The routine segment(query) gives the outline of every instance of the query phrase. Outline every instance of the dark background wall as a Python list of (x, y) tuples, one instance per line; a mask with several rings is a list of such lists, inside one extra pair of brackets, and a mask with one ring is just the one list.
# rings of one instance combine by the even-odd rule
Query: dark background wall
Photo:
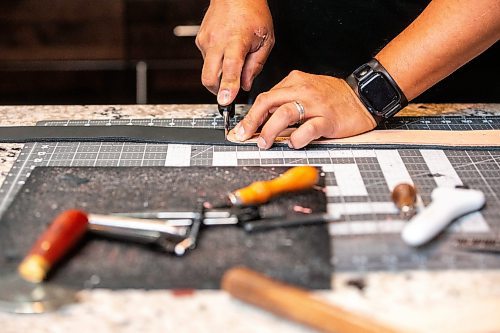
[[(135, 103), (138, 99), (150, 103), (214, 103), (214, 98), (200, 83), (202, 59), (194, 43), (194, 36), (176, 36), (177, 28), (199, 25), (209, 1), (205, 0), (14, 0), (0, 2), (0, 104), (84, 104)], [(417, 16), (429, 1), (419, 0), (366, 0), (361, 1), (343, 0), (269, 0), (276, 26), (277, 42), (268, 64), (256, 85), (256, 92), (267, 88), (295, 68), (311, 72), (344, 75), (369, 58)], [(499, 102), (498, 68), (499, 50), (498, 44), (423, 96), (417, 101), (436, 102)], [(241, 94), (239, 101), (244, 103), (249, 95)], [(138, 77), (145, 79), (138, 84)]]
[(213, 97), (200, 83), (201, 56), (195, 45), (193, 36), (175, 36), (174, 27), (199, 25), (209, 0), (18, 0), (0, 2), (0, 104), (120, 103), (136, 103), (137, 64), (141, 62), (147, 64), (147, 103), (164, 103), (214, 101)]
[[(431, 0), (268, 0), (272, 10), (277, 42), (266, 66), (266, 70), (260, 78), (258, 84), (261, 90), (266, 90), (292, 69), (298, 69), (308, 72), (345, 77), (360, 65), (367, 61), (410, 24), (425, 8)], [(500, 82), (497, 78), (500, 74), (500, 45), (497, 44), (417, 98), (414, 102), (500, 102)]]

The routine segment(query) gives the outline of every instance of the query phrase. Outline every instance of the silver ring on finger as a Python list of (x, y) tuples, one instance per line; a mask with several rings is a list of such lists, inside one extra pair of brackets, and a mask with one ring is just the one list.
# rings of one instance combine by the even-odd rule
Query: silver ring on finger
[(303, 106), (300, 102), (296, 101), (293, 102), (297, 110), (299, 115), (299, 119), (296, 124), (300, 125), (303, 124), (305, 117), (305, 110)]

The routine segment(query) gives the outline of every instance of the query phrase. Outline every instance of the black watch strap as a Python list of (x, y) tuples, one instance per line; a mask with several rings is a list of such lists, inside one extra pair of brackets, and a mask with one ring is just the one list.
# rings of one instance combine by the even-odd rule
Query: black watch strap
[[(353, 73), (346, 78), (346, 81), (360, 99), (360, 100), (366, 107), (378, 124), (381, 120), (389, 118), (393, 116), (403, 108), (409, 104), (406, 97), (398, 85), (392, 77), (377, 59), (373, 59), (356, 69)], [(368, 103), (366, 101), (361, 95), (359, 87), (363, 82), (368, 80), (375, 73), (381, 74), (388, 84), (393, 88), (397, 95), (397, 99), (388, 104), (383, 110), (378, 110)]]

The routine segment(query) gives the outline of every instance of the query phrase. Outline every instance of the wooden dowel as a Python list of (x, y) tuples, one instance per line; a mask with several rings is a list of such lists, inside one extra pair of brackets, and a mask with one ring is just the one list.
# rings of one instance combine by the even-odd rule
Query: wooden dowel
[(243, 267), (232, 268), (224, 274), (222, 281), (222, 288), (236, 298), (267, 310), (273, 313), (304, 324), (323, 332), (367, 333), (382, 332), (399, 332), (394, 329), (368, 318), (347, 311), (339, 307), (320, 300), (307, 291), (272, 279), (259, 273)]

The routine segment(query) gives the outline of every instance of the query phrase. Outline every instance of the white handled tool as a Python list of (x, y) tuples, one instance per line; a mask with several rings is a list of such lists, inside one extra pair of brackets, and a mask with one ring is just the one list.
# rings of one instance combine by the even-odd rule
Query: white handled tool
[(428, 242), (436, 236), (449, 225), (452, 221), (461, 216), (480, 209), (485, 203), (485, 197), (482, 191), (460, 188), (454, 188), (440, 187), (433, 190), (432, 195), (432, 203), (421, 212), (412, 218), (405, 227), (402, 232), (402, 237), (405, 243), (411, 246), (420, 246)]

